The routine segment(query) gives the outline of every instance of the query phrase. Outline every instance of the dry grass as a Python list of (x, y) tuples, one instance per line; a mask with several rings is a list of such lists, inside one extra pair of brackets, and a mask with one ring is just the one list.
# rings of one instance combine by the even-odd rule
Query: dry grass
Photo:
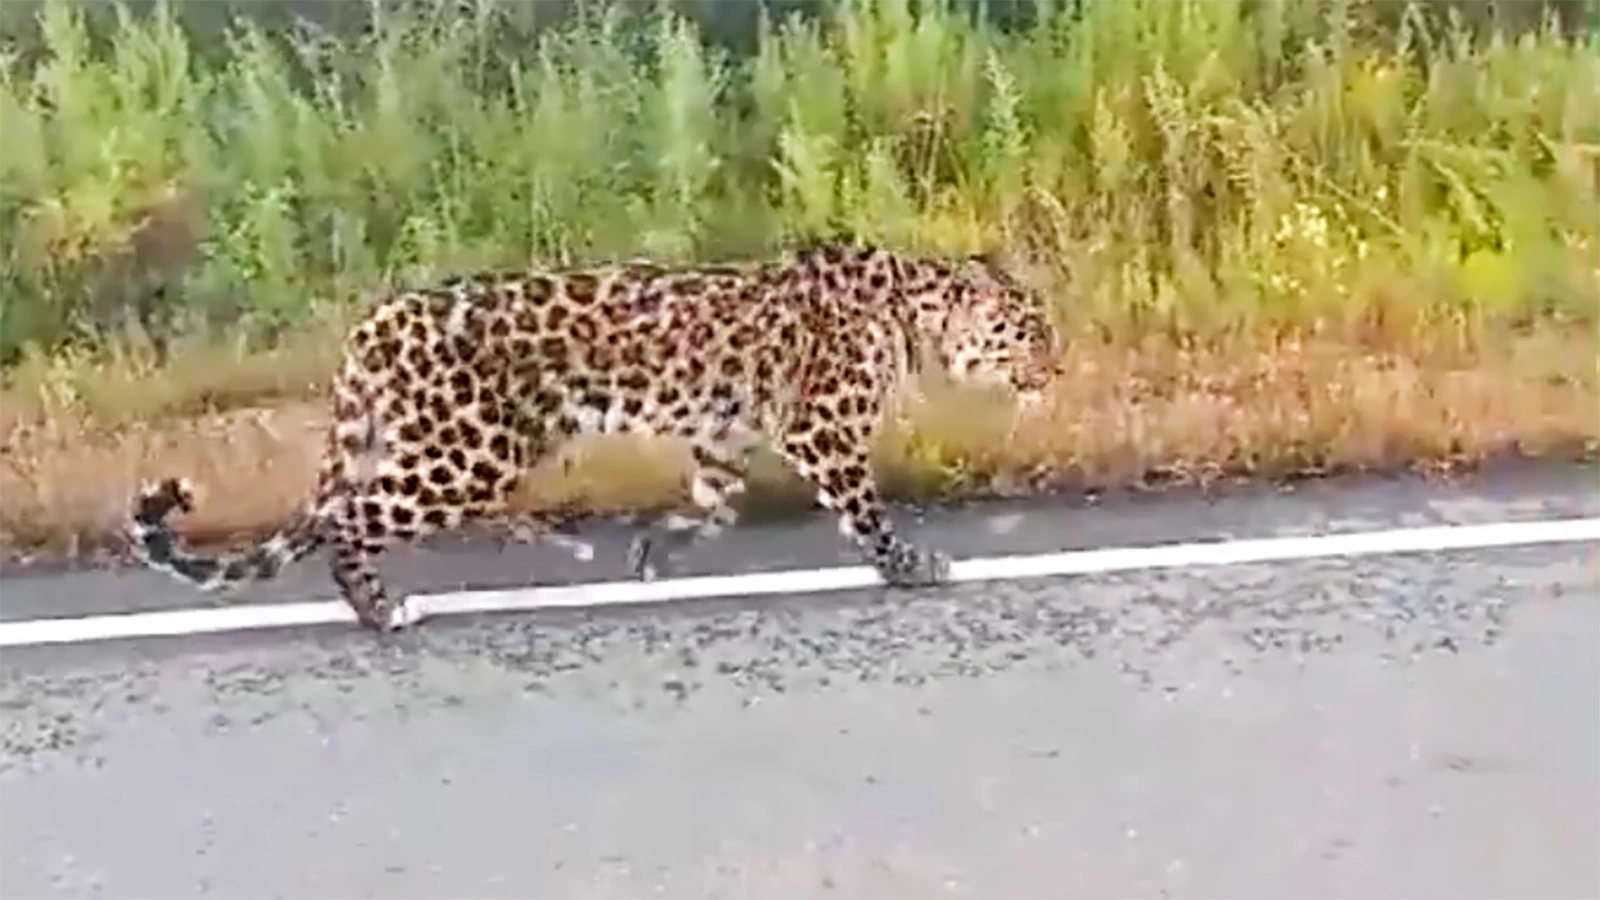
[[(1045, 483), (1114, 486), (1158, 475), (1186, 480), (1240, 473), (1260, 474), (1464, 463), (1509, 452), (1532, 456), (1593, 451), (1600, 442), (1600, 390), (1595, 373), (1600, 341), (1594, 330), (1544, 327), (1469, 351), (1442, 345), (1422, 355), (1373, 351), (1345, 338), (1270, 341), (1248, 337), (1187, 350), (1153, 337), (1133, 346), (1083, 340), (1070, 353), (1068, 371), (1046, 410), (1008, 436), (1009, 406), (971, 393), (931, 384), (905, 406), (905, 424), (886, 433), (878, 458), (888, 486), (901, 496), (1017, 490)], [(279, 376), (308, 386), (266, 406), (200, 416), (170, 414), (194, 407), (174, 383), (153, 375), (143, 384), (125, 373), (100, 379), (94, 402), (51, 408), (38, 389), (8, 395), (0, 457), (0, 541), (10, 553), (79, 554), (107, 546), (139, 481), (167, 474), (188, 474), (202, 492), (198, 510), (179, 525), (189, 541), (225, 544), (260, 534), (285, 521), (310, 488), (326, 411), (314, 398), (322, 367), (307, 353), (297, 379), (286, 366)], [(613, 439), (576, 446), (565, 463), (547, 464), (532, 476), (518, 503), (527, 508), (579, 507), (604, 513), (660, 506), (679, 496), (684, 457), (678, 446)], [(792, 501), (805, 495), (775, 461), (760, 460), (750, 502)], [(238, 372), (254, 373), (271, 367), (243, 354)], [(166, 390), (164, 413), (129, 399), (159, 397)], [(205, 384), (229, 382), (214, 370)]]

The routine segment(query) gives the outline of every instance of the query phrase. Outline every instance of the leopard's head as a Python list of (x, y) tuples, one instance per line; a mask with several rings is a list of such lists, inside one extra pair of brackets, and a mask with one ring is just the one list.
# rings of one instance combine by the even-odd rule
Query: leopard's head
[(1038, 400), (1058, 370), (1061, 343), (1043, 298), (1011, 277), (991, 255), (983, 254), (933, 267), (931, 273), (925, 268), (912, 292), (917, 309), (918, 329), (937, 351), (943, 366), (956, 381), (980, 385), (1009, 385), (1026, 405)]

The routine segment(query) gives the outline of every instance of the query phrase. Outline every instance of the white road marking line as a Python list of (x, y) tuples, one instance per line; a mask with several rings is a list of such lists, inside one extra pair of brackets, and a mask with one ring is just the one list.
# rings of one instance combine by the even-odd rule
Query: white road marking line
[[(1600, 541), (1600, 517), (1397, 529), (1358, 533), (1171, 544), (957, 560), (952, 566), (952, 582), (994, 581), (1110, 572), (1225, 565), (1320, 558), (1430, 552), (1559, 543)], [(650, 582), (631, 580), (573, 585), (410, 595), (415, 621), (442, 615), (670, 602), (680, 600), (787, 593), (810, 593), (876, 587), (882, 583), (870, 566), (858, 566), (681, 578)], [(217, 607), (0, 623), (0, 647), (356, 622), (350, 608), (340, 601)]]

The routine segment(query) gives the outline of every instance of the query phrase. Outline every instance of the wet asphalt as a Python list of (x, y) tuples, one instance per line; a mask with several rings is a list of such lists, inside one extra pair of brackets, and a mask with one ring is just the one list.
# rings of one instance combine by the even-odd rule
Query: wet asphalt
[[(1600, 547), (1576, 544), (1034, 580), (923, 591), (864, 591), (600, 610), (434, 619), (387, 640), (345, 626), (5, 650), (0, 656), (0, 895), (7, 897), (1230, 897), (1600, 897)], [(1057, 502), (985, 504), (905, 521), (909, 534), (964, 555), (1600, 514), (1600, 482), (1593, 467), (1536, 469), (1448, 487), (1403, 478), (1071, 507)], [(400, 555), (388, 569), (396, 586), (413, 590), (620, 577), (625, 531), (599, 525), (600, 558), (585, 565), (549, 548), (492, 549), (464, 540)], [(83, 572), (0, 578), (0, 620), (195, 605), (182, 586), (143, 572)], [(685, 561), (686, 575), (853, 562), (823, 518), (740, 529)], [(261, 603), (331, 597), (320, 559), (241, 598)]]

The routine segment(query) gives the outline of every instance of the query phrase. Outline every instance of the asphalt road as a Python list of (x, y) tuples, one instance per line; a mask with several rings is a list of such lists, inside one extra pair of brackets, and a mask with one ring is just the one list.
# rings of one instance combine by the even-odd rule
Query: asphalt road
[[(1600, 897), (1600, 573), (1594, 545), (1563, 545), (1041, 580), (914, 592), (873, 591), (548, 614), (428, 620), (412, 633), (383, 640), (346, 626), (9, 650), (0, 657), (0, 893), (5, 897), (1230, 897)], [(1071, 510), (1049, 504), (995, 504), (933, 516), (913, 531), (962, 555), (1434, 524), (1600, 515), (1600, 482), (1592, 470), (1546, 470), (1453, 488), (1401, 481), (1252, 493), (1223, 500), (1150, 500)], [(601, 534), (601, 558), (585, 566), (548, 549), (447, 546), (407, 555), (390, 569), (406, 589), (618, 576), (622, 537)], [(0, 579), (0, 619), (193, 605), (183, 586), (139, 572)], [(827, 521), (744, 529), (698, 555), (686, 569), (721, 572), (847, 561)], [(251, 591), (250, 602), (330, 597), (318, 560), (281, 583)]]

